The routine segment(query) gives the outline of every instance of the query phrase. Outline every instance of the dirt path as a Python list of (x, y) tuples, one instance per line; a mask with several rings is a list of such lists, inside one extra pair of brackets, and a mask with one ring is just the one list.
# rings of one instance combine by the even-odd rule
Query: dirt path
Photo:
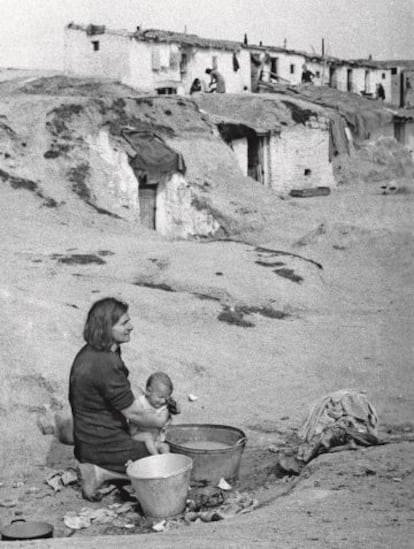
[[(322, 198), (291, 202), (282, 209), (280, 235), (265, 234), (260, 241), (249, 244), (231, 243), (168, 242), (151, 233), (134, 234), (123, 225), (95, 216), (89, 227), (59, 219), (57, 212), (41, 210), (35, 201), (16, 191), (4, 191), (5, 211), (0, 223), (4, 238), (0, 252), (2, 278), (0, 293), (4, 318), (0, 358), (5, 372), (1, 389), (1, 445), (0, 500), (14, 500), (14, 507), (0, 507), (2, 526), (17, 517), (50, 521), (55, 527), (53, 546), (118, 547), (141, 543), (156, 547), (210, 547), (214, 543), (224, 547), (376, 547), (408, 547), (413, 533), (413, 498), (412, 443), (407, 441), (413, 433), (412, 366), (412, 301), (413, 195), (381, 197), (374, 187), (348, 186)], [(123, 535), (126, 530), (102, 525), (71, 533), (63, 524), (63, 515), (87, 505), (75, 485), (55, 494), (44, 482), (50, 473), (73, 465), (72, 449), (59, 444), (50, 436), (40, 436), (35, 420), (44, 405), (65, 401), (70, 361), (82, 342), (80, 337), (85, 311), (93, 300), (112, 293), (129, 301), (135, 329), (133, 340), (124, 353), (134, 386), (141, 384), (151, 370), (166, 369), (174, 380), (183, 409), (180, 421), (225, 423), (242, 428), (249, 437), (238, 488), (259, 499), (259, 508), (234, 519), (181, 527), (156, 534)], [(291, 430), (299, 426), (312, 402), (330, 391), (347, 387), (366, 389), (380, 416), (382, 435), (402, 436), (400, 442), (353, 452), (320, 456), (306, 468), (299, 479), (279, 479), (275, 474), (275, 455), (268, 448), (281, 446)], [(218, 320), (223, 309), (231, 304), (251, 308), (244, 317), (255, 325), (245, 328)], [(69, 264), (58, 260), (73, 254), (93, 254), (105, 263)], [(272, 257), (257, 250), (256, 245), (304, 256), (322, 265), (323, 269), (294, 256)], [(279, 275), (262, 263), (278, 261), (303, 279), (299, 282)], [(271, 318), (256, 311), (266, 306), (288, 313), (284, 319)], [(187, 401), (189, 392), (200, 397), (195, 403)], [(115, 494), (105, 497), (105, 505), (114, 502)], [(296, 242), (307, 234), (304, 245)], [(103, 538), (91, 537), (111, 533)]]

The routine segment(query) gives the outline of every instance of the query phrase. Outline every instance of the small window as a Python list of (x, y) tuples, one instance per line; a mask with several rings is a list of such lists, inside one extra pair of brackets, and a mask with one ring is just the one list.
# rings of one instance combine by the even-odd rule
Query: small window
[(99, 41), (92, 41), (93, 49), (93, 51), (99, 51), (100, 47), (100, 45)]
[(177, 94), (177, 89), (172, 87), (161, 87), (156, 90), (158, 95), (172, 95)]
[(315, 74), (316, 78), (320, 78), (320, 71), (316, 71)]
[(382, 79), (386, 79), (386, 73), (382, 73)]
[(391, 74), (394, 75), (398, 74), (397, 73), (397, 68), (392, 68), (391, 70)]
[(294, 74), (295, 72), (295, 66), (294, 64), (290, 64), (290, 74)]

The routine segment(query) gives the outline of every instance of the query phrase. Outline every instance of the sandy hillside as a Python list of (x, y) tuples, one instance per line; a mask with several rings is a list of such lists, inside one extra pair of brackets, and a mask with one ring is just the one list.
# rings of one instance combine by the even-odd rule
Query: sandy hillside
[[(167, 239), (128, 220), (103, 213), (85, 203), (64, 175), (85, 153), (81, 146), (51, 163), (43, 155), (51, 147), (50, 113), (68, 100), (58, 88), (15, 91), (34, 82), (27, 76), (0, 84), (1, 173), (0, 188), (1, 203), (0, 296), (3, 315), (0, 352), (3, 380), (0, 387), (1, 439), (0, 503), (10, 500), (14, 505), (1, 507), (0, 524), (5, 525), (17, 516), (53, 522), (60, 546), (117, 547), (141, 542), (154, 547), (209, 547), (215, 542), (224, 547), (279, 546), (284, 547), (409, 547), (412, 534), (413, 490), (412, 442), (413, 438), (413, 291), (414, 195), (409, 177), (404, 192), (383, 196), (381, 176), (365, 182), (363, 174), (324, 197), (282, 200), (231, 170), (231, 159), (224, 157), (222, 174), (228, 175), (228, 186), (219, 185), (219, 170), (211, 168), (208, 202), (219, 213), (227, 234), (225, 240), (181, 241)], [(259, 509), (227, 521), (176, 528), (159, 534), (120, 537), (126, 529), (100, 525), (73, 533), (64, 527), (62, 518), (67, 511), (78, 511), (85, 505), (76, 486), (54, 494), (44, 481), (51, 472), (73, 465), (72, 450), (40, 432), (35, 423), (47, 406), (57, 409), (66, 402), (67, 380), (72, 359), (82, 343), (81, 332), (86, 312), (94, 300), (111, 294), (128, 301), (135, 332), (123, 355), (134, 386), (140, 386), (152, 370), (163, 369), (172, 376), (183, 411), (179, 421), (229, 424), (245, 430), (248, 440), (238, 487), (259, 499)], [(279, 479), (275, 472), (276, 456), (268, 447), (281, 447), (288, 436), (302, 423), (313, 400), (339, 388), (365, 389), (380, 415), (381, 437), (391, 437), (392, 443), (364, 450), (323, 455), (312, 462), (297, 479)], [(208, 136), (208, 123), (194, 116), (177, 121), (175, 142), (188, 149), (185, 132), (203, 133), (205, 150), (220, 152), (221, 145)], [(74, 95), (88, 115), (80, 122), (71, 119), (69, 129), (86, 138), (98, 118), (88, 89)], [(220, 321), (217, 316), (231, 306), (242, 310), (250, 326), (244, 327)], [(204, 171), (197, 161), (189, 159), (189, 172), (195, 183)], [(113, 97), (104, 96), (108, 116), (114, 118)], [(291, 272), (289, 278), (275, 274), (274, 262)], [(245, 183), (232, 202), (231, 198), (238, 181)], [(363, 168), (375, 166), (365, 153)], [(200, 397), (194, 402), (187, 401), (189, 392)], [(99, 177), (99, 166), (92, 166), (93, 177)], [(91, 535), (111, 535), (95, 541)]]

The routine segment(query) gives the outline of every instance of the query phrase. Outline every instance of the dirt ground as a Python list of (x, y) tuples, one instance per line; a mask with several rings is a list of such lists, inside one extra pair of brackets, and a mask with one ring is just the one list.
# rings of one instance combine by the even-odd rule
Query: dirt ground
[[(91, 211), (45, 208), (34, 194), (1, 183), (0, 297), (3, 317), (0, 352), (3, 378), (0, 388), (1, 441), (0, 452), (0, 524), (2, 528), (16, 518), (46, 520), (54, 525), (56, 539), (41, 546), (126, 548), (141, 543), (155, 547), (210, 547), (214, 543), (224, 547), (343, 548), (364, 547), (403, 548), (412, 546), (414, 501), (413, 462), (413, 290), (414, 194), (408, 190), (401, 194), (382, 195), (379, 183), (352, 183), (339, 186), (330, 196), (280, 200), (271, 230), (250, 233), (247, 241), (168, 241), (155, 233)], [(75, 532), (64, 526), (63, 515), (86, 507), (103, 508), (119, 500), (119, 492), (113, 492), (96, 504), (82, 500), (78, 484), (56, 492), (44, 482), (51, 473), (73, 466), (72, 448), (59, 443), (52, 435), (41, 435), (36, 422), (47, 406), (57, 410), (66, 400), (68, 373), (74, 356), (81, 345), (84, 317), (92, 302), (110, 294), (128, 301), (135, 330), (123, 354), (134, 386), (141, 386), (150, 372), (161, 368), (171, 374), (183, 411), (178, 421), (228, 424), (245, 430), (248, 440), (236, 489), (258, 500), (255, 510), (223, 521), (187, 525), (174, 523), (158, 534), (140, 521), (132, 530), (103, 523)], [(301, 424), (314, 400), (341, 388), (365, 389), (380, 418), (380, 436), (389, 444), (320, 456), (307, 465), (299, 477), (278, 477), (275, 453)], [(232, 305), (242, 307), (251, 326), (243, 327), (218, 320), (221, 312)], [(296, 277), (284, 278), (267, 265), (278, 261)], [(284, 319), (272, 318), (259, 313), (266, 307), (285, 313)], [(189, 393), (199, 396), (193, 403), (188, 400)]]

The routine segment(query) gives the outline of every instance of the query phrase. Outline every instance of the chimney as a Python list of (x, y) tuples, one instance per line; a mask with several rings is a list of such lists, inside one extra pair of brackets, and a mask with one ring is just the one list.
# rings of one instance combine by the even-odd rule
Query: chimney
[(244, 37), (243, 43), (246, 45), (248, 45), (248, 41), (247, 32), (246, 34), (245, 32)]

